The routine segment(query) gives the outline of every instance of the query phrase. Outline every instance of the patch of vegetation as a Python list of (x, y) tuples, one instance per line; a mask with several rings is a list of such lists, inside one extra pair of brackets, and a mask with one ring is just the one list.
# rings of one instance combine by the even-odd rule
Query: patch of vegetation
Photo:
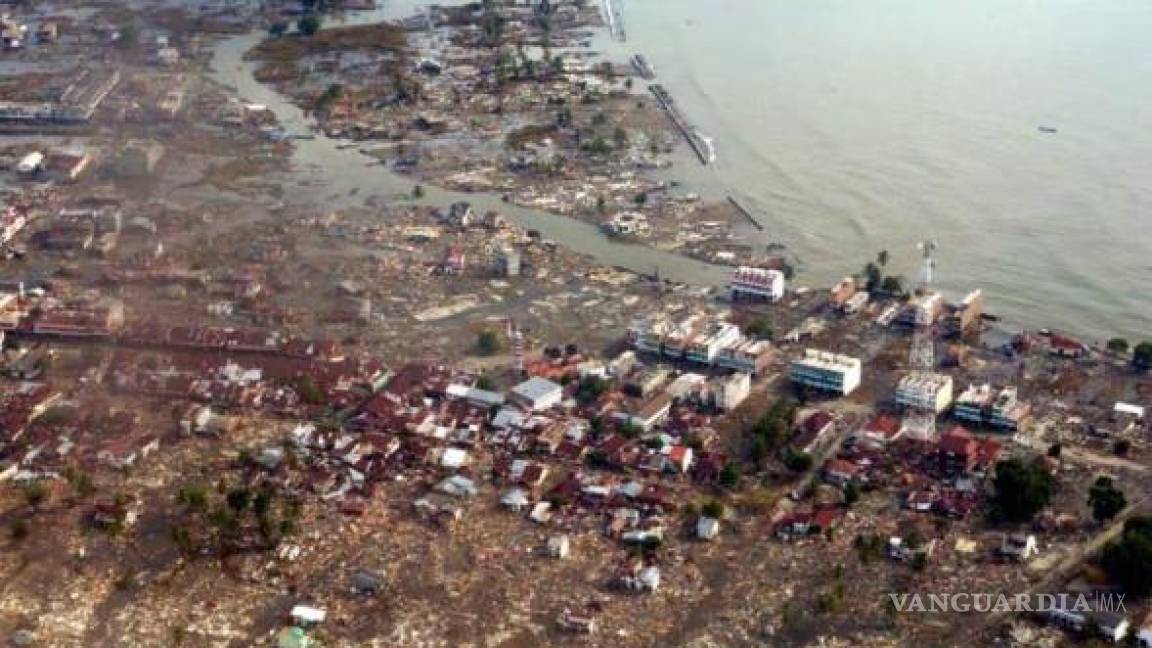
[(1115, 487), (1110, 477), (1100, 476), (1090, 488), (1088, 502), (1092, 509), (1094, 519), (1099, 523), (1111, 520), (1127, 506), (1127, 501), (1123, 493)]
[(1146, 596), (1152, 593), (1152, 516), (1139, 516), (1126, 521), (1121, 537), (1110, 542), (1102, 552), (1101, 563), (1109, 576), (1124, 587), (1125, 591), (1136, 596)]
[(502, 350), (502, 344), (499, 335), (493, 330), (486, 329), (478, 333), (475, 350), (477, 354), (483, 356), (494, 356)]
[(539, 144), (544, 140), (553, 137), (558, 131), (558, 124), (550, 124), (546, 125), (528, 125), (512, 131), (506, 137), (505, 142), (505, 146), (511, 149), (522, 150), (529, 144)]
[(404, 29), (396, 25), (382, 23), (369, 25), (330, 28), (321, 30), (308, 37), (291, 37), (266, 39), (250, 51), (248, 56), (255, 59), (270, 61), (294, 61), (307, 57), (334, 52), (363, 51), (382, 51), (400, 53), (405, 50), (407, 43), (407, 36)]
[(1053, 480), (1044, 462), (1038, 458), (1036, 460), (1026, 463), (1018, 459), (1010, 459), (999, 462), (996, 467), (991, 515), (994, 520), (1002, 520), (1012, 522), (1028, 522), (1050, 501), (1054, 487)]
[(264, 551), (273, 549), (286, 537), (295, 533), (302, 506), (298, 499), (283, 496), (272, 484), (264, 484), (254, 487), (243, 485), (230, 486), (222, 479), (214, 491), (202, 485), (185, 486), (178, 491), (176, 501), (179, 510), (170, 530), (170, 536), (181, 552), (188, 556), (195, 555), (204, 548), (223, 556), (233, 555), (247, 551)]

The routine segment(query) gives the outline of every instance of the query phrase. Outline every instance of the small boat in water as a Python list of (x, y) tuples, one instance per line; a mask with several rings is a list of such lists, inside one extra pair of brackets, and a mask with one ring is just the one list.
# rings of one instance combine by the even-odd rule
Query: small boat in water
[(1039, 132), (1047, 134), (1054, 134), (1058, 132), (1058, 129), (1054, 127), (1042, 125), (1038, 127)]

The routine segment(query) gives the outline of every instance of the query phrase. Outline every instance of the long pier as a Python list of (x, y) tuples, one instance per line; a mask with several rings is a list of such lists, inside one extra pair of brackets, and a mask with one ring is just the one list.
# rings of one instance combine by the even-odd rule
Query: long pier
[(729, 196), (727, 199), (730, 204), (741, 214), (745, 217), (754, 228), (760, 231), (764, 231), (764, 228), (753, 216), (750, 211), (746, 208), (733, 197)]
[(606, 20), (611, 34), (613, 38), (620, 42), (626, 41), (626, 34), (624, 30), (622, 17), (617, 5), (623, 0), (602, 0), (602, 4)]
[(641, 54), (635, 54), (631, 59), (631, 64), (638, 74), (644, 79), (649, 81), (654, 80), (656, 76), (655, 72), (645, 57)]
[(712, 160), (711, 146), (684, 117), (677, 108), (671, 96), (661, 84), (653, 84), (648, 86), (650, 90), (674, 124), (684, 137), (691, 148), (698, 158), (702, 165), (707, 166)]

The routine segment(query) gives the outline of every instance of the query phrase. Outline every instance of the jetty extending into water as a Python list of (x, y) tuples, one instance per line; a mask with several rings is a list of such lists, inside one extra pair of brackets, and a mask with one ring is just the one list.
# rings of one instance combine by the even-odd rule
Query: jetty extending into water
[(602, 4), (606, 22), (612, 36), (616, 41), (623, 42), (627, 40), (619, 5), (622, 0), (603, 0)]
[(631, 64), (636, 71), (643, 79), (651, 81), (656, 77), (655, 71), (645, 57), (641, 54), (637, 53), (631, 59)]
[(727, 199), (734, 209), (736, 209), (740, 214), (744, 216), (753, 227), (759, 231), (763, 231), (763, 227), (753, 216), (750, 211), (746, 208), (733, 197), (729, 196)]
[(651, 84), (649, 89), (677, 128), (685, 138), (687, 142), (703, 165), (707, 165), (714, 161), (714, 154), (710, 140), (699, 133), (678, 110), (672, 97), (661, 84)]

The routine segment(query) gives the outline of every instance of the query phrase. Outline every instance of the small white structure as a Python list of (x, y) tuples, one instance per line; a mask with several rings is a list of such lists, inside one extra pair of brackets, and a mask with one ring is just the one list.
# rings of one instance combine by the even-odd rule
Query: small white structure
[(559, 559), (564, 559), (568, 557), (570, 553), (570, 541), (568, 535), (559, 535), (548, 538), (546, 549), (549, 556)]
[(22, 158), (16, 167), (17, 172), (22, 175), (31, 175), (37, 173), (43, 168), (45, 157), (43, 153), (39, 151), (33, 151)]
[(442, 467), (452, 469), (457, 469), (467, 464), (469, 460), (469, 456), (466, 450), (458, 448), (446, 448), (442, 454), (440, 463)]
[(1145, 407), (1124, 402), (1118, 401), (1114, 404), (1114, 413), (1120, 415), (1131, 417), (1137, 420), (1143, 420), (1145, 415)]
[(534, 377), (512, 388), (512, 398), (533, 411), (541, 411), (549, 409), (559, 404), (563, 397), (563, 390), (562, 386), (551, 381), (540, 377)]
[(639, 589), (650, 592), (655, 592), (659, 586), (661, 578), (660, 570), (654, 566), (650, 566), (641, 570), (637, 578)]
[(326, 611), (321, 609), (305, 605), (295, 605), (288, 615), (299, 625), (313, 625), (323, 622), (326, 618)]
[(785, 278), (783, 272), (773, 269), (766, 269), (751, 267), (739, 267), (731, 274), (728, 286), (730, 295), (733, 300), (748, 299), (776, 302), (784, 296), (785, 288)]
[(435, 487), (436, 491), (457, 497), (470, 497), (474, 496), (478, 493), (478, 489), (474, 481), (466, 477), (458, 475), (447, 478), (438, 483)]
[(504, 507), (514, 511), (521, 511), (532, 504), (524, 489), (516, 488), (505, 493), (501, 498), (501, 503)]
[(696, 527), (696, 534), (699, 539), (706, 540), (714, 539), (718, 535), (720, 527), (719, 519), (706, 516), (702, 516), (698, 520)]
[(1030, 534), (1010, 534), (1005, 536), (997, 552), (1002, 556), (1020, 562), (1026, 562), (1032, 557), (1039, 553), (1039, 549), (1035, 536)]

